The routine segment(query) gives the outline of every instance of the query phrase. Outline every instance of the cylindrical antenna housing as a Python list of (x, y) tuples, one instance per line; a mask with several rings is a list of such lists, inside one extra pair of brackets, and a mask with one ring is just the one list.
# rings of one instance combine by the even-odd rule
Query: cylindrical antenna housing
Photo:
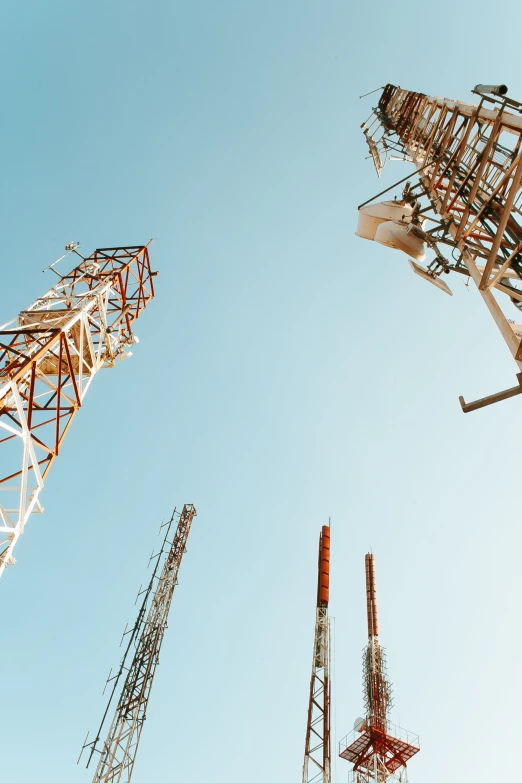
[(319, 555), (319, 569), (318, 592), (318, 603), (324, 605), (328, 605), (329, 599), (329, 584), (330, 562), (330, 527), (325, 525), (322, 529), (320, 540)]
[(375, 570), (374, 563), (374, 555), (369, 553), (365, 555), (366, 585), (367, 607), (368, 633), (369, 638), (374, 636), (378, 636), (378, 620), (376, 596)]
[(481, 94), (491, 94), (495, 95), (502, 96), (506, 95), (508, 91), (508, 87), (504, 84), (495, 85), (491, 85), (477, 84), (473, 89), (474, 92)]

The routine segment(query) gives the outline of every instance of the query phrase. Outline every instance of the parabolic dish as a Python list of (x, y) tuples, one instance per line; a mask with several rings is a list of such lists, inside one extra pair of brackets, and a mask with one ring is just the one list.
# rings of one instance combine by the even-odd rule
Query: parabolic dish
[(414, 272), (422, 278), (433, 285), (449, 295), (452, 296), (452, 292), (448, 285), (442, 280), (438, 277), (434, 277), (427, 272), (424, 268), (410, 259), (408, 259), (411, 266)]

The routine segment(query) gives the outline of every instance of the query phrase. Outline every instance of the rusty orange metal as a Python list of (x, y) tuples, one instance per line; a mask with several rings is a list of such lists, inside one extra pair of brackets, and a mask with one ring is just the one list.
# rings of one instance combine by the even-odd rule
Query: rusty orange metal
[(329, 585), (330, 563), (330, 530), (329, 526), (322, 526), (319, 556), (319, 568), (318, 591), (318, 602), (326, 606), (329, 601)]
[(375, 570), (374, 561), (374, 555), (370, 553), (365, 555), (366, 583), (367, 607), (368, 633), (368, 637), (378, 636), (378, 619), (376, 595)]

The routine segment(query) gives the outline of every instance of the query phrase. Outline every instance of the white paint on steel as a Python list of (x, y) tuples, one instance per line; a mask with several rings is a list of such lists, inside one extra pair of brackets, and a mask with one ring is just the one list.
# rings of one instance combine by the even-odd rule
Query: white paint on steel
[[(36, 326), (51, 329), (59, 329), (65, 337), (72, 359), (78, 361), (78, 371), (76, 379), (79, 399), (81, 404), (95, 375), (103, 367), (113, 366), (115, 357), (129, 342), (128, 338), (123, 341), (120, 326), (108, 333), (107, 315), (110, 298), (120, 298), (111, 287), (112, 281), (104, 279), (92, 289), (77, 294), (74, 289), (78, 284), (78, 279), (71, 284), (62, 279), (43, 296), (38, 299), (17, 317), (0, 328), (24, 331)], [(6, 504), (0, 502), (0, 577), (7, 566), (15, 562), (13, 552), (31, 514), (43, 511), (39, 498), (44, 483), (19, 390), (28, 388), (31, 380), (30, 366), (21, 380), (3, 382), (0, 386), (0, 401), (5, 400), (11, 408), (15, 408), (18, 416), (18, 429), (0, 419), (0, 429), (17, 439), (21, 447), (20, 472), (8, 485), (0, 485), (0, 492), (8, 493), (14, 499)], [(45, 372), (38, 373), (38, 367), (49, 358), (49, 352), (44, 352), (37, 362), (38, 381), (48, 387), (50, 395), (55, 393), (55, 387), (45, 376)], [(95, 349), (91, 335), (91, 327), (101, 331), (97, 349)], [(35, 341), (25, 354), (29, 358), (41, 349), (41, 344)], [(73, 328), (79, 339), (78, 349), (73, 338)], [(95, 265), (91, 265), (91, 274), (96, 272)], [(63, 388), (73, 388), (72, 381)]]

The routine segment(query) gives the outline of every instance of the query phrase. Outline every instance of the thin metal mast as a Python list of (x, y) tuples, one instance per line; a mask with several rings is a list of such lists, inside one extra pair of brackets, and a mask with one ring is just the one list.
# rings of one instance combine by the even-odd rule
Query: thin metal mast
[[(152, 685), (159, 657), (173, 594), (178, 581), (178, 574), (190, 530), (196, 511), (192, 504), (185, 504), (181, 514), (174, 511), (169, 523), (162, 548), (158, 555), (155, 568), (124, 656), (121, 663), (106, 710), (94, 741), (85, 745), (90, 751), (87, 763), (88, 767), (99, 742), (104, 723), (121, 674), (127, 672), (107, 737), (104, 742), (92, 783), (128, 783), (131, 779), (141, 734), (145, 720)], [(175, 534), (172, 543), (167, 540), (175, 516), (179, 517)], [(126, 659), (132, 645), (136, 648), (130, 664), (126, 666)], [(166, 554), (159, 578), (157, 574), (161, 558)], [(152, 593), (152, 600), (147, 612), (147, 604)], [(157, 580), (155, 591), (153, 587)]]
[[(60, 279), (49, 291), (19, 314), (18, 318), (0, 327), (0, 577), (7, 566), (16, 563), (12, 552), (31, 514), (43, 511), (39, 497), (49, 470), (59, 452), (72, 420), (82, 405), (91, 381), (100, 369), (114, 366), (116, 358), (124, 359), (133, 354), (127, 348), (139, 340), (133, 335), (133, 324), (154, 295), (153, 279), (147, 246), (99, 249)], [(77, 245), (68, 248), (75, 252)]]
[(307, 783), (331, 783), (330, 700), (330, 629), (328, 615), (330, 556), (330, 526), (323, 526), (319, 541), (318, 568), (318, 580), (314, 644), (305, 747), (302, 782)]
[(364, 694), (368, 725), (373, 726), (386, 733), (388, 718), (388, 712), (392, 705), (392, 688), (386, 672), (386, 658), (384, 649), (380, 645), (378, 639), (378, 621), (374, 561), (374, 554), (365, 554), (368, 637), (368, 644), (363, 654), (364, 686)]
[(386, 658), (384, 649), (379, 645), (379, 636), (375, 576), (374, 555), (369, 553), (365, 557), (368, 643), (363, 652), (363, 691), (366, 714), (365, 719), (360, 718), (355, 721), (354, 730), (339, 743), (339, 755), (353, 764), (350, 779), (350, 783), (383, 783), (387, 781), (407, 782), (407, 761), (419, 751), (419, 740), (417, 735), (394, 725), (389, 721), (389, 711), (392, 705), (392, 688), (386, 670)]

